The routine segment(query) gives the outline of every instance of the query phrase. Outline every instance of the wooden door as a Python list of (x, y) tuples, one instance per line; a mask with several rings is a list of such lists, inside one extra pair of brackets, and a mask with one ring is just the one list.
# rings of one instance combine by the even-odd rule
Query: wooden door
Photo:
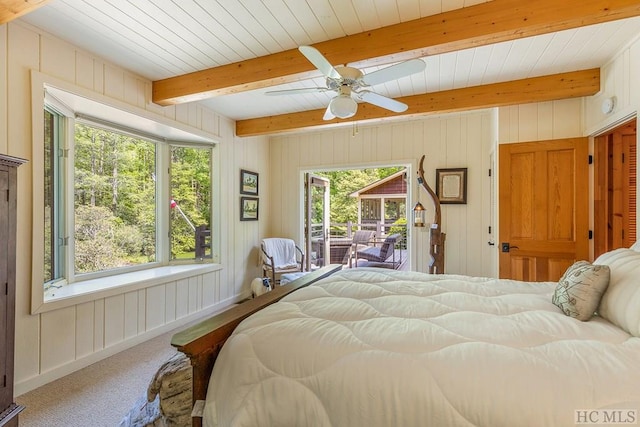
[(499, 271), (500, 277), (529, 281), (556, 281), (574, 261), (589, 258), (588, 231), (588, 138), (572, 138), (568, 139), (500, 145), (499, 153)]
[(637, 240), (636, 229), (636, 192), (637, 185), (636, 118), (629, 122), (595, 138), (594, 145), (594, 257), (611, 250), (623, 247), (629, 247)]

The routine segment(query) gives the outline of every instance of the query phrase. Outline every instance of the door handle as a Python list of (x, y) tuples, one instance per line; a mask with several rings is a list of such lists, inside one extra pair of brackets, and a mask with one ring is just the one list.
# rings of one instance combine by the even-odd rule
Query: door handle
[(511, 252), (509, 251), (512, 249), (519, 249), (519, 247), (517, 246), (512, 246), (507, 242), (502, 242), (501, 245), (501, 251), (505, 253)]

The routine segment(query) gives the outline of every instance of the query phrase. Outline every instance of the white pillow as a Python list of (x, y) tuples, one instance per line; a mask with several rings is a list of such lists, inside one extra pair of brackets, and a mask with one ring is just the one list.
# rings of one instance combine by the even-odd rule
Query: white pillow
[(636, 241), (630, 248), (631, 249), (640, 252), (640, 241)]
[(640, 252), (625, 248), (621, 248), (603, 254), (595, 260), (593, 264), (608, 265), (610, 269), (610, 276), (609, 285), (602, 298), (598, 310), (598, 314), (636, 337), (640, 337)]

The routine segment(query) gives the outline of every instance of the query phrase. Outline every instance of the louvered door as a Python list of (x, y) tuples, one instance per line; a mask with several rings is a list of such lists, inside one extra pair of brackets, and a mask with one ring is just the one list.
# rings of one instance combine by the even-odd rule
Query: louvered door
[(636, 121), (635, 119), (604, 134), (597, 136), (594, 141), (594, 257), (614, 249), (631, 246), (637, 239), (637, 158)]

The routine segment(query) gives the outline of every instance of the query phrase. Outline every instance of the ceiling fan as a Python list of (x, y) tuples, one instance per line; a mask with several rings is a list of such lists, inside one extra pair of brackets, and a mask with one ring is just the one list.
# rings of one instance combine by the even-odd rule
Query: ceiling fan
[(346, 119), (355, 115), (357, 110), (357, 99), (395, 112), (405, 112), (409, 106), (396, 100), (371, 91), (369, 87), (423, 71), (427, 65), (420, 59), (414, 59), (396, 64), (364, 75), (359, 69), (346, 66), (332, 66), (329, 62), (316, 48), (309, 46), (300, 46), (299, 50), (326, 78), (326, 87), (317, 87), (270, 91), (264, 94), (269, 95), (283, 95), (333, 91), (337, 93), (331, 100), (322, 119), (327, 120), (338, 118)]

